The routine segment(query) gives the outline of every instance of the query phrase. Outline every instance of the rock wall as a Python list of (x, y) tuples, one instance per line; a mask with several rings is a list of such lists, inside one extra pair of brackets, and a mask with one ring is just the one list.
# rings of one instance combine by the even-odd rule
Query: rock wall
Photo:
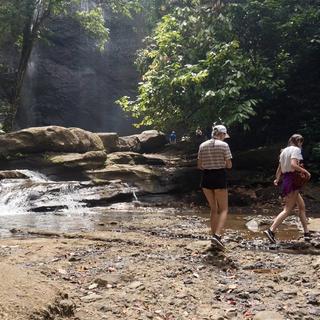
[(57, 19), (51, 23), (48, 35), (48, 43), (40, 42), (34, 49), (28, 70), (22, 96), (22, 106), (17, 116), (16, 129), (34, 126), (57, 125), (69, 127), (74, 126), (95, 132), (104, 131), (114, 131), (124, 134), (130, 134), (135, 132), (131, 121), (114, 102), (123, 95), (135, 95), (138, 78), (138, 74), (133, 63), (136, 51), (141, 45), (144, 34), (144, 20), (140, 16), (133, 19), (114, 17), (106, 14), (107, 24), (110, 29), (110, 39), (106, 46), (106, 50), (101, 53), (95, 48), (94, 40), (87, 37), (77, 23), (64, 18)]

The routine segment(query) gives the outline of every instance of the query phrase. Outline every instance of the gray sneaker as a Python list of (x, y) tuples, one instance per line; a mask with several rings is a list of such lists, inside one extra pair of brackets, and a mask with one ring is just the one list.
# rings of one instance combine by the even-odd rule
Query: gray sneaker
[(221, 240), (221, 236), (213, 235), (211, 241), (211, 245), (221, 250), (224, 250), (225, 248), (225, 247)]
[(264, 231), (264, 233), (268, 238), (271, 243), (275, 244), (276, 242), (275, 236), (274, 232), (273, 232), (269, 229), (268, 229)]

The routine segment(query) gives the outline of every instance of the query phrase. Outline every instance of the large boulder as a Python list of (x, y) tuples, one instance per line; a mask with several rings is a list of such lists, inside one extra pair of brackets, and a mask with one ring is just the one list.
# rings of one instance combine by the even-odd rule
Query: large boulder
[(107, 160), (107, 165), (118, 164), (132, 164), (130, 165), (139, 164), (145, 164), (147, 163), (146, 159), (142, 154), (134, 152), (129, 151), (127, 152), (115, 152), (108, 155)]
[(248, 171), (256, 170), (264, 172), (271, 170), (271, 172), (275, 171), (278, 165), (279, 159), (280, 151), (283, 146), (279, 144), (274, 145), (266, 146), (253, 149), (239, 152), (235, 152), (233, 156), (234, 160), (233, 159), (234, 168), (240, 170), (250, 170)]
[(155, 130), (148, 130), (141, 132), (143, 133), (127, 136), (119, 137), (118, 146), (118, 151), (123, 151), (144, 152), (156, 152), (160, 150), (164, 147), (167, 142), (165, 134), (159, 131)]
[(104, 169), (87, 171), (87, 174), (90, 179), (100, 181), (104, 180), (108, 181), (118, 179), (125, 183), (138, 188), (140, 192), (152, 193), (157, 194), (157, 193), (178, 192), (188, 192), (195, 189), (199, 182), (199, 171), (194, 168), (187, 167), (183, 168), (179, 168), (171, 167), (173, 168), (142, 165), (116, 164), (108, 166)]
[(147, 130), (138, 135), (137, 136), (141, 144), (141, 151), (144, 152), (153, 152), (163, 148), (167, 142), (167, 140), (165, 134), (159, 131), (155, 130)]
[(159, 155), (150, 155), (133, 152), (127, 151), (129, 152), (115, 152), (108, 155), (107, 160), (107, 165), (118, 164), (126, 164), (137, 165), (142, 164), (155, 165), (162, 166), (166, 164), (165, 160)]
[(64, 167), (73, 168), (92, 169), (102, 167), (104, 166), (107, 156), (104, 151), (90, 151), (82, 154), (78, 153), (61, 154), (55, 155), (50, 155), (47, 157), (47, 161), (55, 165), (60, 165)]
[(129, 136), (119, 137), (117, 149), (119, 151), (126, 151), (139, 152), (141, 149), (141, 144), (139, 138), (136, 136), (138, 135), (133, 135)]
[(103, 143), (104, 147), (107, 152), (113, 152), (117, 150), (118, 149), (119, 139), (118, 134), (114, 132), (106, 132), (104, 133), (97, 133), (98, 137), (99, 136)]
[(97, 134), (78, 128), (68, 128), (57, 126), (47, 126), (45, 127), (37, 127), (29, 128), (3, 135), (0, 136), (0, 154), (3, 156), (20, 153), (32, 153), (55, 152), (61, 152), (84, 153), (90, 151), (104, 150), (103, 143)]

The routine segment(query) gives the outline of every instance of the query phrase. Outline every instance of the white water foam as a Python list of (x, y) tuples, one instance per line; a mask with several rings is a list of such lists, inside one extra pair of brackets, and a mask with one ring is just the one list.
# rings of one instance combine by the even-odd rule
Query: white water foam
[[(62, 183), (50, 181), (46, 176), (38, 172), (27, 170), (16, 170), (25, 175), (28, 179), (5, 179), (0, 182), (0, 216), (25, 214), (32, 211), (32, 203), (34, 204), (36, 200), (40, 199), (38, 203), (50, 206), (65, 206), (66, 208), (58, 212), (72, 214), (83, 214), (84, 206), (81, 202), (81, 196), (79, 190), (75, 187), (80, 184), (72, 182), (64, 182)], [(52, 191), (52, 185), (57, 188), (56, 192), (49, 192), (51, 186)], [(46, 198), (46, 194), (48, 194), (48, 198)]]
[(59, 193), (58, 197), (60, 204), (65, 206), (67, 207), (61, 211), (70, 215), (78, 214), (82, 214), (84, 211), (84, 204), (81, 203), (81, 196), (80, 191), (76, 189), (76, 185), (74, 184), (69, 183), (62, 186)]

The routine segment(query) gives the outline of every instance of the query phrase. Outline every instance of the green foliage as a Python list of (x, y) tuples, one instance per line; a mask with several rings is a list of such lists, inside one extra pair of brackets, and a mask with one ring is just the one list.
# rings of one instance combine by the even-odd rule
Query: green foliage
[(97, 7), (87, 11), (77, 11), (76, 15), (80, 23), (89, 36), (97, 40), (99, 50), (103, 52), (105, 44), (109, 37), (109, 29), (105, 25), (103, 13), (102, 8)]
[(138, 69), (143, 73), (142, 81), (139, 86), (139, 97), (131, 102), (128, 97), (124, 97), (118, 101), (122, 108), (141, 121), (136, 125), (151, 125), (155, 127), (164, 129), (178, 126), (194, 128), (198, 125), (206, 126), (216, 120), (221, 119), (227, 124), (241, 123), (245, 126), (249, 118), (255, 115), (255, 107), (259, 101), (262, 94), (273, 94), (282, 88), (283, 83), (282, 79), (277, 79), (272, 69), (268, 67), (260, 57), (253, 57), (241, 47), (238, 39), (235, 35), (230, 20), (227, 16), (199, 5), (175, 9), (173, 13), (164, 16), (156, 27), (153, 36), (147, 39), (147, 47), (139, 52), (137, 62)]
[[(303, 125), (302, 118), (309, 120), (319, 107), (319, 67), (320, 11), (316, 0), (251, 0), (229, 1), (178, 1), (160, 0), (151, 2), (149, 9), (161, 20), (155, 27), (153, 34), (145, 39), (146, 47), (138, 52), (136, 63), (142, 77), (137, 98), (123, 97), (118, 102), (122, 108), (138, 120), (137, 126), (148, 125), (164, 129), (180, 126), (192, 130), (198, 125), (205, 127), (220, 118), (228, 125), (239, 124), (244, 128), (255, 128), (265, 136), (275, 123), (286, 130), (291, 126), (296, 128)], [(288, 124), (283, 124), (283, 116), (291, 118)], [(302, 80), (306, 76), (308, 84)], [(175, 1), (176, 7), (171, 6)], [(308, 99), (310, 103), (306, 106)]]
[(126, 16), (130, 18), (132, 18), (133, 13), (141, 12), (142, 8), (141, 4), (142, 0), (100, 0), (100, 5), (103, 7), (107, 7), (113, 11), (114, 13), (118, 13), (119, 15)]
[(20, 96), (25, 74), (34, 44), (40, 39), (44, 40), (47, 30), (48, 21), (53, 18), (59, 16), (65, 16), (78, 21), (83, 28), (87, 35), (96, 40), (98, 49), (102, 52), (109, 35), (109, 31), (105, 24), (103, 13), (103, 8), (108, 6), (108, 8), (129, 16), (134, 10), (138, 10), (138, 5), (140, 0), (102, 0), (94, 2), (88, 1), (85, 10), (76, 11), (77, 6), (81, 8), (82, 0), (1, 0), (0, 5), (0, 44), (4, 44), (8, 47), (17, 49), (17, 54), (20, 55), (19, 60), (16, 66), (11, 66), (11, 69), (16, 69), (14, 89), (10, 90), (11, 94), (7, 99), (10, 103), (10, 109), (4, 122), (5, 129), (11, 131), (20, 102)]
[[(2, 0), (5, 1), (0, 4), (0, 26), (1, 36), (0, 40), (12, 41), (20, 48), (22, 47), (26, 37), (25, 28), (30, 29), (31, 30), (36, 27), (37, 38), (41, 38), (42, 33), (45, 29), (47, 19), (57, 16), (61, 16), (63, 15), (72, 17), (79, 21), (79, 22), (88, 35), (96, 39), (100, 50), (103, 48), (105, 43), (108, 39), (108, 29), (105, 25), (102, 8), (98, 6), (81, 11), (75, 12), (74, 8), (80, 3), (80, 0), (45, 0), (41, 1), (33, 0), (34, 1), (26, 0), (21, 1), (17, 0), (7, 1), (9, 0)], [(102, 4), (106, 4), (106, 1), (102, 1)]]

